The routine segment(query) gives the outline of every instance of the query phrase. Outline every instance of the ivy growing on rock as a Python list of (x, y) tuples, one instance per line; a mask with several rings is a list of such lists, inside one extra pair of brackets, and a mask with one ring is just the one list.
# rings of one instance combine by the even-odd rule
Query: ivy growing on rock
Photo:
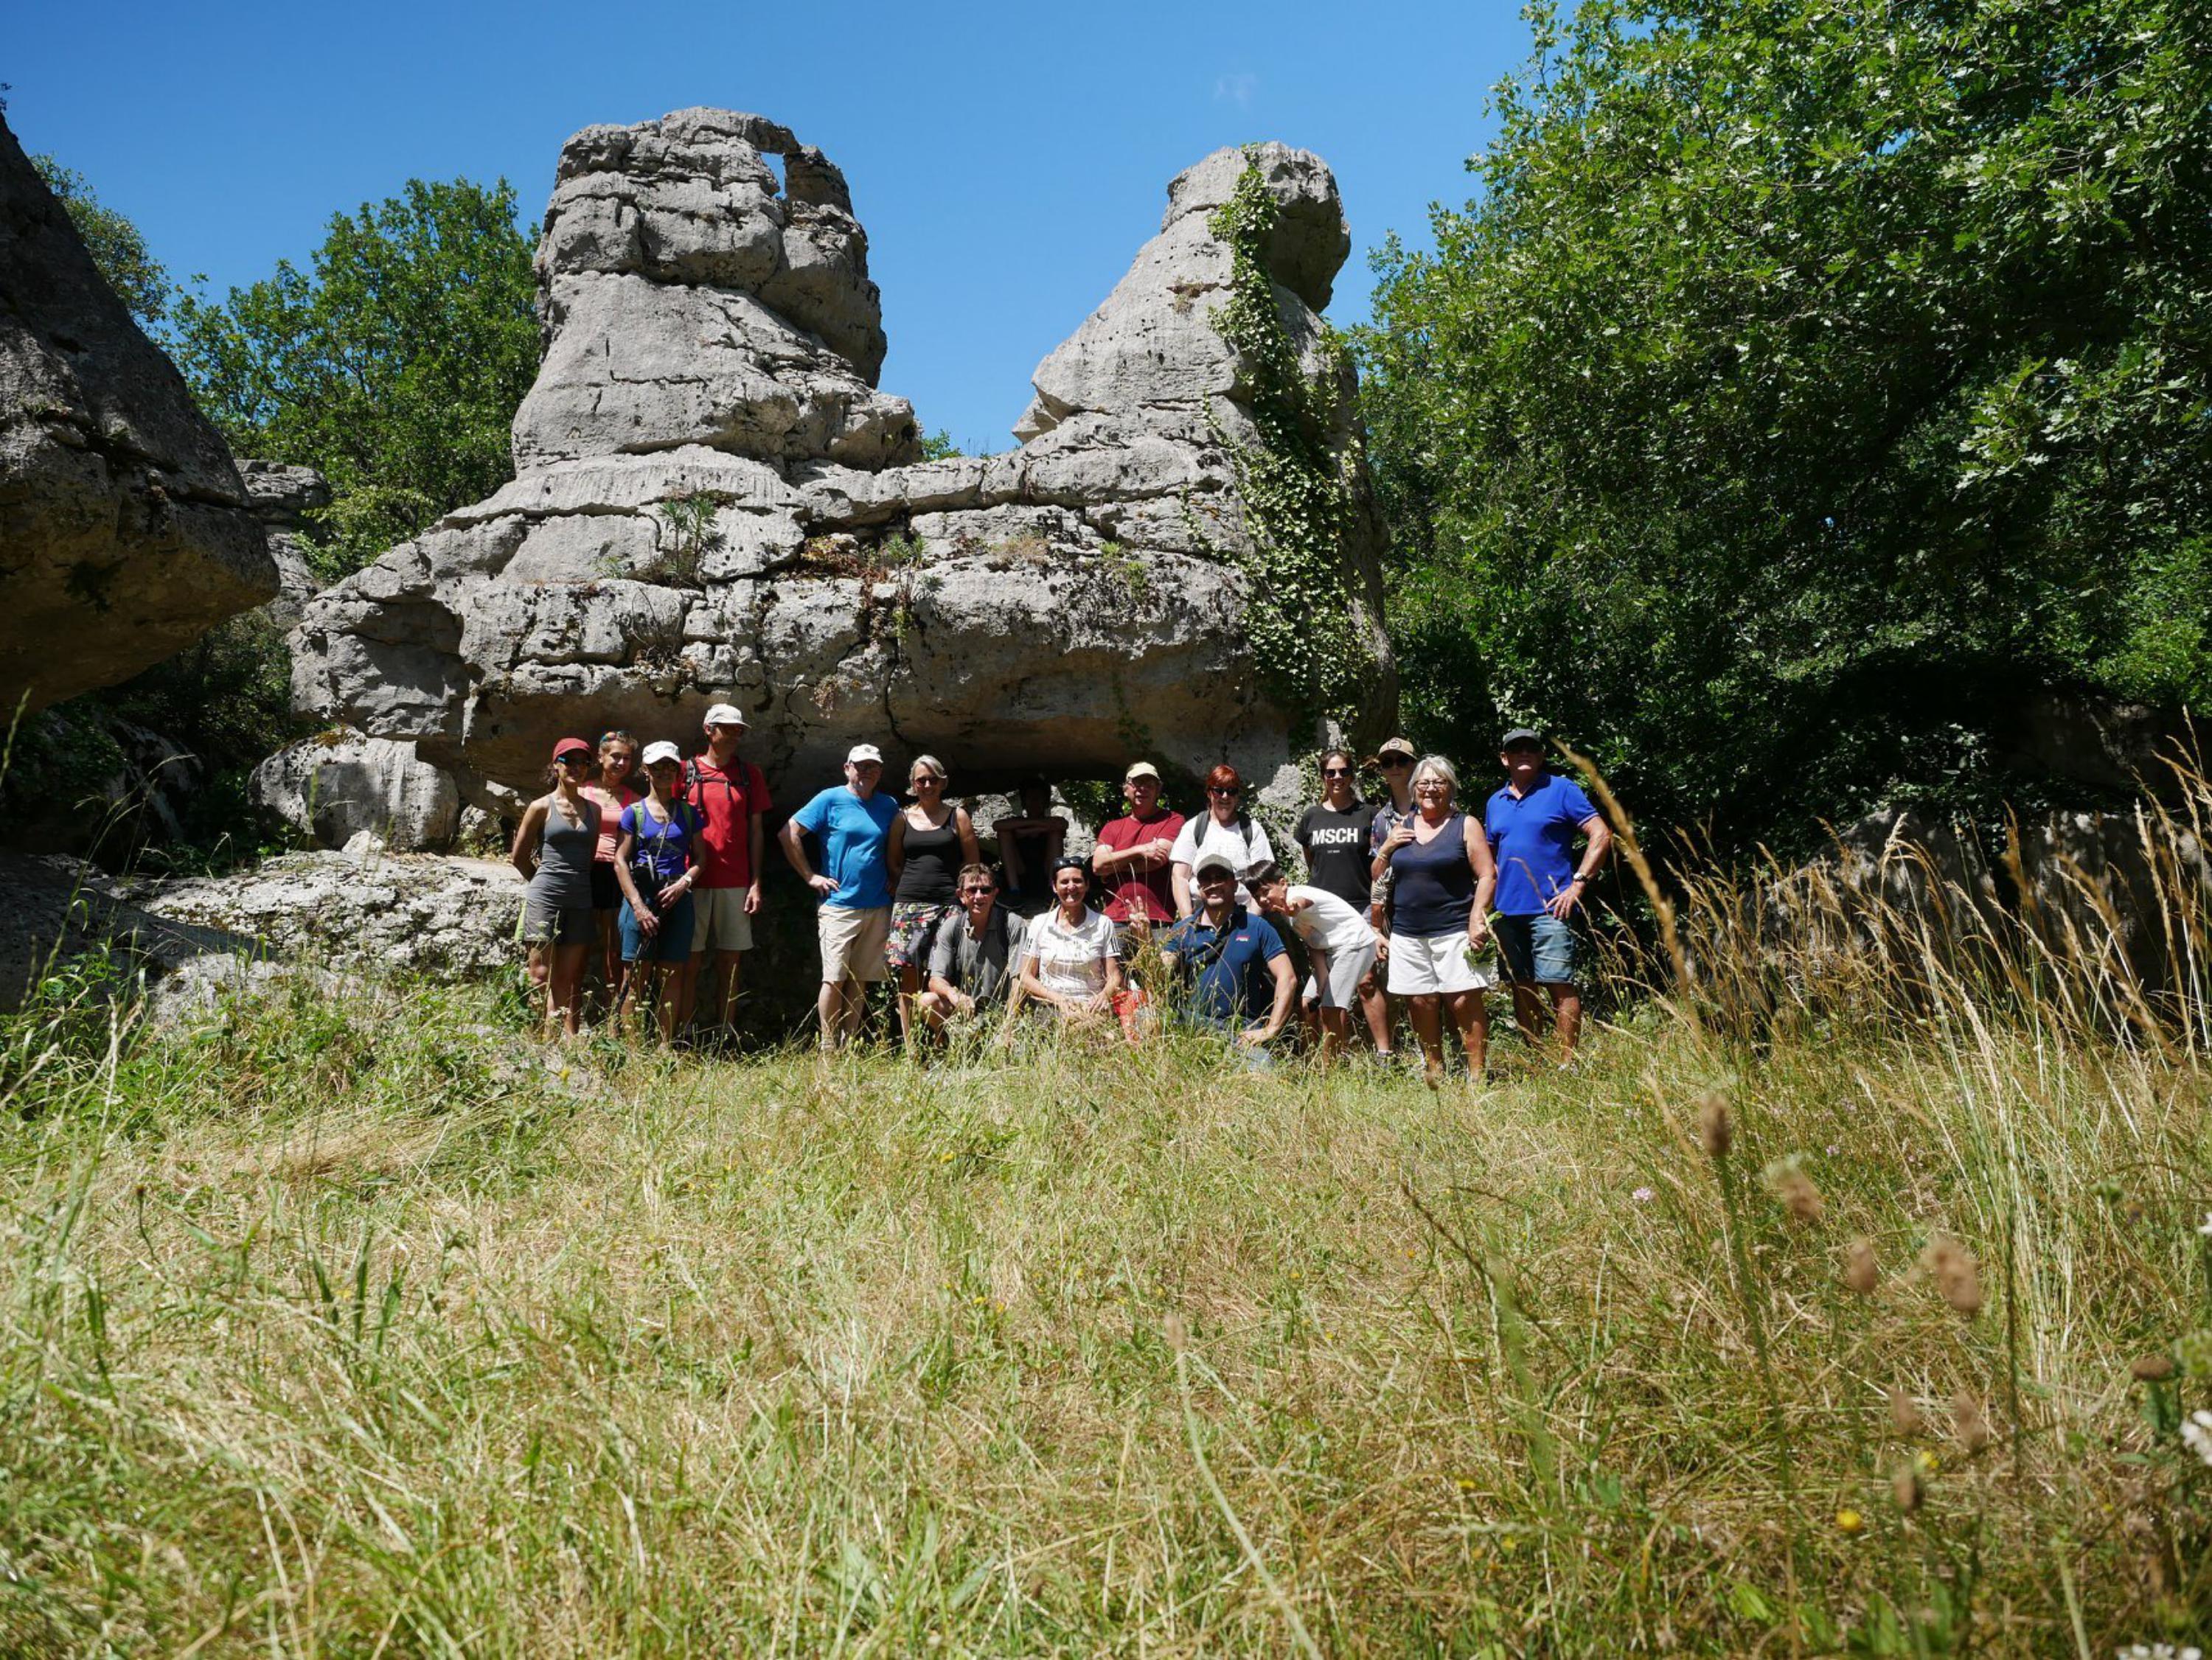
[[(1254, 552), (1248, 562), (1253, 591), (1245, 611), (1246, 632), (1270, 688), (1294, 706), (1316, 717), (1346, 714), (1372, 669), (1355, 627), (1327, 626), (1352, 612), (1343, 544), (1352, 523), (1352, 501), (1333, 439), (1340, 423), (1336, 373), (1304, 375), (1298, 346), (1286, 327), (1264, 253), (1279, 209), (1249, 146), (1247, 164), (1230, 199), (1210, 216), (1209, 227), (1232, 251), (1231, 295), (1209, 318), (1215, 332), (1242, 358), (1251, 387), (1249, 408), (1260, 439), (1255, 445), (1223, 439), (1231, 453)], [(1332, 335), (1322, 342), (1333, 371), (1344, 361), (1343, 345)]]

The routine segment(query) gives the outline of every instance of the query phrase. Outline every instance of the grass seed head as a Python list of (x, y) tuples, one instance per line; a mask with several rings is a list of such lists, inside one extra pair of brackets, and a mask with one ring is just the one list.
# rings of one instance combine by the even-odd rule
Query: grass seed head
[(1919, 1471), (1910, 1463), (1899, 1467), (1893, 1479), (1893, 1495), (1899, 1509), (1909, 1514), (1917, 1512), (1924, 1502), (1925, 1488)]
[(1875, 1248), (1869, 1239), (1861, 1237), (1852, 1241), (1844, 1251), (1844, 1281), (1849, 1289), (1861, 1296), (1872, 1295), (1879, 1283), (1879, 1265)]
[(1705, 1152), (1715, 1159), (1725, 1157), (1733, 1147), (1733, 1127), (1731, 1116), (1726, 1100), (1718, 1093), (1711, 1093), (1703, 1097), (1698, 1106), (1698, 1121), (1700, 1141)]
[(1823, 1214), (1823, 1201), (1816, 1186), (1794, 1157), (1769, 1165), (1764, 1174), (1770, 1190), (1781, 1203), (1794, 1222), (1808, 1225), (1818, 1221)]
[(1979, 1452), (1991, 1440), (1991, 1430), (1982, 1403), (1969, 1390), (1962, 1389), (1955, 1392), (1951, 1403), (1954, 1436), (1969, 1454)]
[(1923, 1427), (1923, 1420), (1915, 1403), (1901, 1386), (1893, 1384), (1888, 1391), (1887, 1402), (1893, 1424), (1899, 1434), (1909, 1436), (1917, 1433)]
[(1971, 1318), (1979, 1312), (1984, 1300), (1977, 1263), (1972, 1252), (1959, 1240), (1940, 1237), (1929, 1246), (1925, 1262), (1946, 1304), (1960, 1315)]
[(2137, 1358), (2130, 1366), (2130, 1375), (2136, 1381), (2151, 1383), (2162, 1382), (2172, 1378), (2177, 1368), (2172, 1358), (2165, 1354), (2150, 1354)]

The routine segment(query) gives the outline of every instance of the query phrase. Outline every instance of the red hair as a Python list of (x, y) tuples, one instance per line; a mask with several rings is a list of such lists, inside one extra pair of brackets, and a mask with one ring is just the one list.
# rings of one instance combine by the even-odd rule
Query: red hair
[(1231, 766), (1224, 763), (1215, 766), (1206, 776), (1205, 784), (1207, 788), (1228, 788), (1242, 790), (1243, 783), (1240, 774)]

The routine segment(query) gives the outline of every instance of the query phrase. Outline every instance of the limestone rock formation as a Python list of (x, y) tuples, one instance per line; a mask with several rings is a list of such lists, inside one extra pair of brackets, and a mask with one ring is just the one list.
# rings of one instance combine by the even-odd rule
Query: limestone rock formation
[(33, 170), (13, 135), (0, 126), (0, 706), (12, 709), (26, 693), (33, 709), (122, 680), (184, 648), (219, 620), (270, 598), (278, 586), (262, 532), (224, 442), (198, 411), (177, 370), (140, 330), (100, 274), (63, 208)]
[(452, 844), (459, 828), (462, 802), (449, 774), (417, 759), (414, 744), (340, 731), (305, 739), (266, 759), (252, 773), (247, 787), (254, 805), (326, 846), (342, 846), (365, 831), (401, 851), (443, 849)]
[(144, 883), (122, 891), (140, 909), (170, 927), (198, 929), (269, 954), (347, 972), (419, 973), (450, 978), (513, 966), (524, 885), (511, 865), (472, 858), (386, 854), (363, 836), (349, 851), (287, 854), (264, 861), (251, 873)]
[[(550, 351), (514, 425), (518, 478), (316, 597), (295, 636), (296, 701), (319, 717), (414, 747), (475, 805), (498, 810), (532, 790), (558, 736), (615, 726), (690, 741), (707, 703), (729, 697), (752, 718), (749, 751), (790, 794), (830, 778), (854, 741), (943, 754), (970, 790), (1037, 772), (1064, 777), (1114, 775), (1136, 753), (1194, 772), (1227, 758), (1263, 783), (1289, 784), (1313, 726), (1268, 694), (1244, 631), (1251, 536), (1238, 494), (1236, 445), (1253, 441), (1253, 374), (1209, 320), (1231, 282), (1231, 257), (1210, 221), (1249, 165), (1243, 152), (1217, 152), (1172, 183), (1164, 225), (1103, 306), (1039, 368), (1021, 448), (998, 455), (914, 462), (911, 411), (871, 389), (884, 344), (862, 236), (841, 175), (825, 158), (758, 117), (690, 110), (634, 128), (590, 128), (567, 145), (538, 261)], [(1317, 313), (1349, 244), (1333, 177), (1316, 156), (1270, 144), (1252, 157), (1279, 209), (1265, 254), (1284, 326), (1340, 411), (1334, 442), (1355, 509), (1341, 555), (1355, 603), (1346, 634), (1322, 648), (1373, 653), (1373, 718), (1391, 720), (1395, 692), (1380, 627), (1377, 553), (1346, 367), (1322, 348)], [(763, 154), (784, 159), (782, 191)]]
[(269, 552), (278, 578), (278, 592), (265, 609), (285, 630), (297, 624), (305, 604), (322, 585), (312, 566), (311, 553), (319, 535), (306, 515), (330, 505), (332, 493), (325, 478), (313, 468), (249, 458), (237, 463), (252, 513), (264, 528)]

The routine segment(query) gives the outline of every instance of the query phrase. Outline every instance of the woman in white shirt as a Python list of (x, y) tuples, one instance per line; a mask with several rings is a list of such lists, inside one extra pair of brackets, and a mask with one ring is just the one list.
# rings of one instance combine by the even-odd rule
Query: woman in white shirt
[(1206, 811), (1186, 821), (1171, 850), (1172, 881), (1178, 918), (1191, 916), (1194, 904), (1192, 874), (1200, 853), (1216, 849), (1230, 859), (1240, 876), (1239, 901), (1249, 908), (1255, 899), (1248, 882), (1250, 871), (1275, 859), (1265, 828), (1249, 818), (1243, 809), (1243, 782), (1234, 768), (1224, 764), (1214, 767), (1206, 779)]
[(1310, 960), (1322, 1033), (1322, 1061), (1328, 1065), (1349, 1039), (1350, 1010), (1358, 1000), (1358, 989), (1372, 969), (1384, 942), (1359, 910), (1337, 894), (1316, 887), (1291, 884), (1283, 871), (1270, 864), (1254, 871), (1248, 879), (1260, 909), (1269, 917), (1286, 919), (1305, 947)]
[(1054, 907), (1030, 922), (1023, 945), (1021, 985), (1025, 995), (1072, 1024), (1089, 1024), (1107, 1016), (1121, 984), (1112, 922), (1086, 905), (1091, 869), (1082, 858), (1068, 856), (1057, 862), (1053, 875)]

